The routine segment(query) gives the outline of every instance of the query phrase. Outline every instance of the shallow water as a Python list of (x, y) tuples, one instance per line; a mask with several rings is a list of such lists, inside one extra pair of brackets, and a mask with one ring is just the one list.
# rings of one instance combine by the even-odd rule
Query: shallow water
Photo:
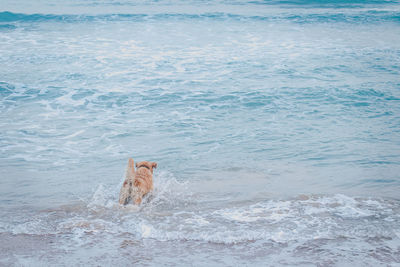
[[(50, 1), (7, 1), (0, 4), (0, 265), (40, 266), (45, 265), (106, 265), (116, 264), (202, 266), (246, 265), (395, 266), (400, 264), (400, 39), (400, 4), (396, 1), (147, 1), (131, 3), (127, 1), (89, 1), (71, 0), (55, 4)], [(128, 158), (157, 161), (159, 167), (155, 172), (155, 190), (140, 208), (117, 206), (117, 199)]]

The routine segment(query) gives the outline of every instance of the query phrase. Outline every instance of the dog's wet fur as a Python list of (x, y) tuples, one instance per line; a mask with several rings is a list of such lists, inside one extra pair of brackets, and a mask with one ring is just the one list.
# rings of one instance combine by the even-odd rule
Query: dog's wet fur
[(126, 177), (120, 191), (119, 200), (119, 204), (124, 205), (129, 204), (132, 200), (133, 204), (140, 205), (144, 196), (153, 190), (153, 169), (157, 168), (157, 163), (148, 161), (144, 161), (136, 163), (136, 172), (135, 169), (134, 160), (131, 158), (128, 159), (128, 165), (126, 173)]

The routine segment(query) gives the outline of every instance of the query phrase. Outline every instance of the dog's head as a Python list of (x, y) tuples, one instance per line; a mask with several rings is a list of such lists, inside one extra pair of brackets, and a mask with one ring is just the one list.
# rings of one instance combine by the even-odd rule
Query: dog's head
[(137, 162), (136, 164), (136, 168), (138, 169), (142, 167), (147, 168), (152, 173), (153, 173), (153, 169), (158, 167), (156, 162), (145, 161), (141, 161), (143, 162)]

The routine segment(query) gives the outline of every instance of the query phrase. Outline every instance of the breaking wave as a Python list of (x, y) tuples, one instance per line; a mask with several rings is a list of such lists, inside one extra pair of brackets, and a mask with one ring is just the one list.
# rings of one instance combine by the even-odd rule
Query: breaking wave
[(146, 199), (141, 207), (130, 205), (123, 207), (118, 205), (114, 194), (100, 185), (89, 200), (72, 205), (62, 206), (56, 209), (43, 211), (39, 214), (13, 227), (1, 227), (3, 233), (9, 231), (14, 234), (55, 234), (62, 235), (73, 234), (72, 240), (91, 240), (95, 234), (102, 235), (106, 234), (117, 235), (129, 234), (137, 240), (150, 238), (161, 241), (197, 241), (227, 244), (258, 241), (288, 243), (319, 239), (333, 239), (343, 238), (364, 241), (371, 238), (382, 240), (390, 240), (400, 237), (400, 203), (396, 200), (361, 198), (354, 198), (339, 194), (330, 196), (302, 195), (292, 199), (266, 200), (255, 203), (231, 203), (228, 207), (202, 208), (186, 190), (185, 185), (173, 179), (162, 186), (156, 186), (154, 192)]

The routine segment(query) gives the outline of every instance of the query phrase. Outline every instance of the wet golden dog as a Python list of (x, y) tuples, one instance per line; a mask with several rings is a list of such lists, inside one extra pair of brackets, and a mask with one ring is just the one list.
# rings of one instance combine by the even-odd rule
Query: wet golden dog
[(120, 191), (119, 200), (120, 205), (126, 205), (132, 200), (135, 205), (140, 205), (143, 197), (148, 193), (153, 190), (153, 169), (157, 167), (157, 163), (154, 162), (144, 161), (136, 163), (136, 172), (134, 166), (134, 162), (131, 157), (128, 161), (128, 165), (126, 173), (126, 177), (124, 182)]

